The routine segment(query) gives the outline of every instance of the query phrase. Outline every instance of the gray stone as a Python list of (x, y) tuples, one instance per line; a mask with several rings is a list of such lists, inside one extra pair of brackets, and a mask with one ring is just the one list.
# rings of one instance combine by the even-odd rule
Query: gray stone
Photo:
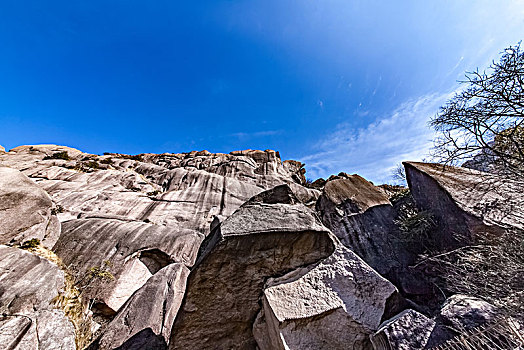
[(266, 335), (259, 326), (256, 339), (260, 349), (371, 349), (369, 335), (378, 328), (385, 311), (387, 301), (396, 291), (395, 287), (370, 267), (365, 262), (341, 244), (331, 256), (314, 266), (301, 268), (275, 279), (269, 279), (264, 292), (263, 309), (267, 330)]
[(86, 299), (96, 300), (94, 307), (96, 312), (107, 317), (112, 317), (131, 295), (145, 284), (148, 279), (164, 267), (172, 263), (181, 263), (187, 266), (192, 266), (195, 261), (198, 248), (203, 236), (197, 232), (188, 229), (184, 230), (177, 227), (163, 226), (134, 221), (130, 222), (111, 219), (91, 219), (71, 220), (63, 223), (63, 232), (54, 248), (57, 255), (61, 257), (65, 265), (70, 267), (75, 277), (77, 286), (82, 290)]
[(440, 228), (438, 239), (443, 246), (449, 247), (455, 245), (459, 242), (469, 242), (474, 239), (476, 234), (489, 232), (498, 234), (507, 229), (524, 229), (524, 197), (521, 192), (524, 187), (524, 183), (470, 169), (464, 168), (425, 163), (405, 162), (405, 166), (408, 183), (412, 194), (418, 206), (425, 210), (430, 210), (437, 218)]
[(375, 334), (370, 337), (374, 350), (388, 350), (392, 349), (399, 350), (418, 350), (425, 349), (435, 328), (436, 322), (413, 310), (408, 309), (383, 323)]
[(316, 220), (314, 214), (297, 200), (288, 186), (280, 186), (272, 190), (252, 198), (221, 224), (203, 243), (198, 259), (188, 278), (186, 294), (181, 308), (175, 320), (171, 334), (170, 349), (254, 349), (256, 345), (252, 331), (253, 323), (259, 311), (264, 282), (268, 277), (276, 276), (304, 265), (316, 262), (330, 255), (334, 249), (334, 244), (329, 232)]
[(61, 310), (54, 310), (52, 301), (64, 287), (64, 274), (58, 266), (42, 258), (25, 251), (15, 248), (0, 246), (0, 315), (0, 344), (9, 344), (12, 349), (40, 349), (44, 350), (59, 349), (75, 349), (75, 331), (72, 324)]
[(11, 244), (20, 243), (35, 238), (40, 240), (45, 247), (52, 247), (58, 238), (60, 231), (60, 226), (57, 217), (53, 213), (54, 205), (49, 195), (26, 176), (19, 171), (14, 169), (4, 167), (0, 167), (0, 243), (5, 244)]
[(447, 299), (440, 311), (439, 315), (441, 322), (456, 332), (461, 332), (472, 329), (479, 326), (494, 320), (500, 315), (496, 307), (489, 303), (481, 299), (469, 296), (457, 294)]
[(172, 324), (184, 297), (185, 285), (189, 269), (181, 264), (172, 264), (163, 268), (150, 278), (143, 287), (133, 294), (131, 298), (123, 305), (116, 316), (103, 331), (102, 335), (98, 341), (98, 349), (113, 349), (120, 346), (137, 334), (149, 328), (154, 334), (163, 338), (165, 343), (169, 340)]

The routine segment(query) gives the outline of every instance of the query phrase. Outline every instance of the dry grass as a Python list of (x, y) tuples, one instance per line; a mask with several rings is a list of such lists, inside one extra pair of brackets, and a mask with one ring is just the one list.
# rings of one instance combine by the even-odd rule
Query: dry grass
[(30, 247), (22, 248), (55, 264), (64, 272), (64, 287), (53, 300), (53, 305), (57, 308), (63, 310), (66, 315), (73, 324), (75, 328), (75, 341), (77, 349), (83, 349), (88, 346), (93, 336), (92, 332), (93, 324), (91, 319), (87, 312), (87, 308), (83, 305), (81, 292), (75, 287), (75, 280), (62, 261), (55, 253), (38, 244), (37, 246), (31, 245)]
[(442, 289), (451, 292), (475, 296), (483, 299), (498, 307), (503, 313), (524, 322), (524, 231), (511, 230), (500, 236), (484, 235), (479, 237), (475, 245), (466, 246), (453, 250), (430, 256), (425, 256), (418, 265), (436, 271), (437, 282)]

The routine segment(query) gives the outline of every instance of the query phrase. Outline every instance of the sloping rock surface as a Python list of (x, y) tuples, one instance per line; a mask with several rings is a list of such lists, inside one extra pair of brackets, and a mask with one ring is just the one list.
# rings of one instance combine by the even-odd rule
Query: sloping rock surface
[(54, 309), (52, 302), (64, 285), (64, 273), (54, 264), (42, 258), (20, 249), (0, 245), (0, 345), (9, 346), (5, 349), (18, 349), (22, 350), (37, 349), (75, 349), (75, 331), (72, 324), (61, 310)]
[[(471, 236), (463, 238), (471, 240), (477, 232), (489, 232), (498, 233), (506, 229), (524, 229), (524, 198), (521, 194), (524, 183), (470, 169), (436, 164), (405, 162), (405, 166), (408, 183), (412, 194), (419, 206), (426, 210), (431, 210), (437, 217), (444, 230), (463, 235), (467, 231)], [(451, 243), (452, 237), (447, 237), (446, 245)]]
[(277, 276), (299, 267), (316, 262), (330, 255), (335, 247), (329, 232), (316, 219), (312, 212), (297, 200), (288, 186), (279, 186), (248, 201), (231, 216), (215, 229), (202, 246), (198, 259), (189, 276), (184, 301), (175, 321), (171, 334), (170, 349), (253, 349), (257, 346), (252, 333), (252, 326), (256, 316), (260, 309), (259, 301), (262, 295), (265, 280), (272, 276)]
[(60, 226), (57, 217), (53, 213), (54, 205), (49, 195), (26, 176), (17, 170), (5, 167), (0, 167), (0, 244), (13, 244), (20, 243), (34, 238), (38, 239), (47, 247), (51, 248), (59, 237), (60, 231)]
[[(296, 167), (284, 166), (277, 152), (248, 150), (229, 154), (212, 154), (206, 151), (183, 154), (147, 154), (136, 156), (113, 154), (102, 156), (90, 155), (68, 147), (47, 145), (17, 147), (5, 154), (0, 155), (0, 166), (7, 166), (20, 170), (35, 181), (50, 194), (54, 201), (62, 207), (64, 212), (59, 215), (62, 221), (80, 215), (125, 218), (129, 220), (147, 220), (154, 223), (193, 229), (203, 234), (209, 234), (209, 225), (216, 215), (229, 216), (243, 203), (255, 194), (284, 183), (294, 183), (292, 170), (298, 171)], [(64, 151), (69, 159), (52, 159)], [(304, 195), (310, 195), (316, 191), (305, 190)]]
[(194, 263), (202, 235), (192, 230), (182, 230), (176, 227), (156, 225), (135, 221), (130, 222), (112, 219), (90, 219), (71, 220), (63, 223), (63, 232), (54, 248), (56, 254), (62, 257), (64, 263), (71, 268), (78, 284), (82, 289), (86, 298), (96, 300), (94, 306), (97, 311), (108, 316), (113, 316), (132, 294), (145, 284), (147, 280), (165, 266), (174, 263), (181, 263), (189, 267)]
[[(96, 349), (113, 349), (126, 343), (126, 347), (142, 344), (146, 334), (150, 334), (151, 342), (155, 343), (160, 335), (164, 340), (168, 340), (174, 320), (183, 299), (186, 281), (189, 271), (183, 264), (170, 264), (162, 269), (147, 281), (145, 285), (133, 295), (119, 311), (117, 315), (105, 329), (97, 344)], [(129, 340), (141, 333), (140, 343), (137, 339), (134, 343)]]

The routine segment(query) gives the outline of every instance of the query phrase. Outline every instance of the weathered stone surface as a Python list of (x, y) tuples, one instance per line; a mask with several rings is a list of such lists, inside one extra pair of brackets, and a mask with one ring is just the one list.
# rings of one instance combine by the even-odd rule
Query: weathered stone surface
[(386, 321), (382, 324), (377, 332), (370, 337), (374, 350), (388, 350), (392, 349), (399, 350), (417, 350), (426, 349), (426, 346), (430, 340), (431, 336), (435, 328), (436, 322), (413, 310), (409, 309), (402, 312), (391, 319)]
[(416, 247), (411, 247), (405, 243), (395, 222), (398, 215), (396, 208), (394, 208), (383, 190), (357, 175), (340, 174), (342, 175), (326, 182), (321, 195), (316, 204), (316, 208), (320, 215), (323, 223), (335, 234), (344, 245), (353, 251), (374, 269), (394, 283), (401, 290), (404, 295), (421, 295), (422, 299), (432, 292), (422, 278), (414, 277), (408, 267), (414, 261), (417, 251)]
[(54, 204), (48, 194), (26, 176), (17, 170), (5, 167), (0, 167), (0, 243), (5, 244), (9, 244), (20, 243), (29, 239), (36, 238), (40, 240), (45, 247), (52, 247), (58, 238), (60, 231), (60, 226), (57, 217), (53, 213)]
[(203, 244), (196, 263), (189, 276), (184, 301), (175, 321), (171, 334), (170, 349), (254, 349), (256, 345), (252, 332), (252, 326), (256, 316), (260, 309), (259, 301), (262, 295), (264, 282), (268, 277), (276, 276), (304, 265), (313, 263), (330, 255), (335, 248), (329, 232), (316, 221), (314, 214), (298, 201), (287, 186), (279, 186), (250, 200), (216, 228)]
[(264, 294), (263, 305), (264, 317), (267, 324), (267, 335), (258, 330), (257, 341), (260, 349), (371, 349), (369, 335), (378, 328), (385, 311), (387, 301), (397, 289), (388, 281), (379, 275), (361, 259), (341, 244), (332, 255), (315, 266), (301, 268), (275, 279), (269, 279)]
[(472, 240), (475, 234), (481, 232), (490, 232), (497, 233), (509, 228), (524, 230), (524, 197), (521, 192), (524, 187), (524, 183), (514, 181), (490, 174), (470, 169), (436, 164), (405, 162), (405, 166), (408, 183), (412, 194), (416, 202), (422, 209), (431, 211), (437, 217), (442, 233), (448, 232), (448, 236), (441, 234), (439, 238), (443, 245), (450, 247), (456, 240)]
[[(165, 266), (175, 262), (190, 266), (194, 263), (202, 235), (192, 230), (184, 230), (177, 227), (156, 225), (135, 221), (130, 222), (112, 219), (90, 219), (71, 220), (63, 223), (63, 232), (54, 248), (57, 255), (61, 257), (65, 265), (71, 268), (75, 276), (77, 283), (82, 289), (86, 298), (96, 300), (94, 306), (98, 312), (107, 316), (113, 316), (132, 294), (145, 284), (147, 280)], [(107, 271), (111, 276), (101, 274)]]
[[(50, 194), (54, 201), (65, 210), (58, 217), (63, 221), (75, 218), (80, 214), (95, 216), (126, 218), (130, 220), (148, 220), (154, 223), (193, 229), (205, 234), (209, 234), (209, 225), (216, 215), (229, 216), (244, 202), (254, 195), (283, 183), (295, 183), (292, 171), (300, 171), (293, 167), (284, 166), (276, 151), (241, 151), (230, 154), (211, 154), (207, 152), (192, 152), (188, 154), (146, 154), (134, 157), (116, 154), (102, 156), (90, 155), (68, 147), (49, 145), (20, 146), (0, 156), (0, 165), (12, 167), (21, 170)], [(59, 152), (67, 152), (70, 159), (43, 159)], [(314, 191), (304, 190), (303, 194), (310, 197), (315, 195)]]
[(0, 334), (1, 344), (9, 344), (14, 349), (75, 349), (75, 336), (74, 327), (61, 310), (53, 310), (52, 301), (64, 286), (64, 274), (56, 265), (42, 258), (16, 248), (0, 246), (0, 315)]
[(0, 153), (5, 153), (5, 148), (4, 147), (0, 145)]
[(443, 324), (456, 332), (462, 332), (465, 330), (469, 330), (494, 320), (500, 315), (495, 306), (481, 299), (469, 296), (457, 294), (447, 299), (440, 311), (439, 316), (440, 319)]
[(123, 306), (115, 317), (103, 331), (102, 335), (97, 342), (97, 349), (113, 349), (122, 345), (135, 335), (149, 328), (155, 336), (161, 336), (167, 345), (173, 322), (184, 296), (186, 280), (190, 270), (182, 264), (170, 264), (159, 271), (149, 279), (145, 285), (136, 292)]

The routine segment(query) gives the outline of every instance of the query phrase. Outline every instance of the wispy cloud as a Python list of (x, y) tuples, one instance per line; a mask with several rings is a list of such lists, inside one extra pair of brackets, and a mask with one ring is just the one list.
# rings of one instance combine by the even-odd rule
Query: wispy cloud
[(383, 117), (361, 129), (355, 129), (348, 123), (339, 124), (334, 132), (325, 136), (323, 140), (316, 145), (317, 152), (306, 156), (300, 160), (305, 162), (309, 178), (324, 177), (343, 171), (350, 173), (357, 173), (377, 183), (387, 182), (391, 178), (391, 173), (398, 163), (407, 160), (420, 160), (428, 156), (434, 134), (428, 123), (431, 117), (437, 113), (440, 106), (453, 96), (454, 91), (445, 93), (425, 95), (405, 102), (390, 114)]
[(266, 130), (268, 131), (248, 132), (239, 132), (228, 135), (234, 137), (241, 139), (255, 138), (262, 137), (278, 135), (283, 133), (283, 130)]

